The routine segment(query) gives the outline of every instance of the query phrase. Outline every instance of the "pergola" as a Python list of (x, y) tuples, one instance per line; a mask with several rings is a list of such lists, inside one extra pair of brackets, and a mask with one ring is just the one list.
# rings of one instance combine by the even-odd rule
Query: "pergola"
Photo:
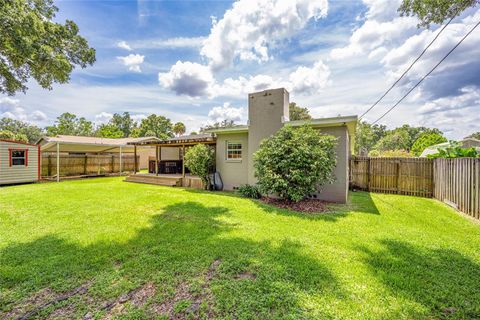
[[(137, 160), (136, 153), (137, 155), (137, 146), (146, 146), (155, 147), (155, 175), (159, 175), (158, 168), (158, 164), (161, 159), (161, 147), (178, 147), (182, 148), (182, 155), (186, 154), (185, 153), (185, 149), (187, 146), (191, 146), (199, 144), (212, 145), (216, 145), (216, 137), (212, 134), (199, 134), (195, 135), (190, 135), (171, 138), (166, 140), (152, 141), (141, 141), (131, 142), (127, 145), (133, 145), (134, 149), (134, 159), (135, 163), (134, 168), (134, 174), (136, 174)], [(182, 176), (185, 177), (185, 164), (182, 158)]]
[(120, 159), (120, 168), (119, 172), (123, 173), (122, 160), (123, 153), (135, 153), (135, 171), (137, 166), (136, 151), (136, 146), (133, 146), (129, 143), (140, 142), (153, 142), (161, 140), (155, 137), (129, 138), (124, 138), (116, 139), (91, 137), (59, 135), (54, 137), (43, 137), (36, 143), (40, 145), (41, 152), (49, 152), (56, 153), (56, 178), (57, 182), (60, 181), (60, 153), (66, 152), (71, 153), (119, 153)]

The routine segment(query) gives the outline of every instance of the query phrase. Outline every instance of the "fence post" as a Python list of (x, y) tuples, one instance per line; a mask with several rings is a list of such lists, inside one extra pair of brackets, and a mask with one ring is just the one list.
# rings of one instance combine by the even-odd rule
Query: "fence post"
[(49, 177), (51, 177), (51, 168), (52, 170), (51, 165), (52, 165), (51, 160), (51, 155), (48, 155), (48, 160), (47, 175)]
[(84, 165), (83, 163), (84, 169), (84, 175), (87, 175), (87, 169), (88, 157), (86, 154), (84, 157)]
[(367, 158), (367, 168), (368, 166), (367, 175), (367, 191), (370, 191), (371, 174), (371, 159), (369, 158)]

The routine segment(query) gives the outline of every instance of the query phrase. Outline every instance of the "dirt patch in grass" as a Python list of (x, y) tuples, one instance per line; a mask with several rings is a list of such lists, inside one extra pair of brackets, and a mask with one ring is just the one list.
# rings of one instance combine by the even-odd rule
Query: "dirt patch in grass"
[[(181, 282), (177, 287), (174, 296), (159, 304), (157, 304), (152, 307), (152, 311), (157, 315), (162, 315), (166, 316), (170, 319), (183, 319), (187, 318), (196, 319), (202, 318), (201, 312), (204, 312), (203, 317), (209, 318), (213, 318), (213, 297), (210, 288), (210, 282), (215, 278), (217, 270), (222, 261), (217, 259), (212, 263), (203, 276), (203, 283), (200, 292), (195, 294), (191, 292), (190, 287), (187, 282)], [(184, 302), (189, 302), (189, 306), (181, 310), (177, 307)], [(206, 307), (202, 309), (202, 303)]]
[(237, 274), (235, 277), (235, 279), (240, 280), (254, 280), (256, 279), (256, 275), (252, 273), (248, 272), (244, 272)]
[[(0, 317), (20, 319), (29, 319), (37, 315), (37, 314), (50, 307), (61, 303), (75, 296), (78, 296), (86, 294), (92, 282), (90, 280), (78, 287), (63, 293), (58, 293), (49, 288), (45, 288), (34, 294), (32, 296), (4, 315), (0, 315)], [(67, 304), (59, 308), (59, 310), (55, 309), (52, 313), (56, 313), (57, 317), (66, 316), (75, 312), (75, 308)]]
[(276, 199), (267, 197), (263, 197), (261, 200), (263, 202), (276, 207), (284, 209), (288, 209), (294, 211), (306, 213), (324, 213), (329, 211), (329, 207), (332, 203), (316, 199), (305, 199), (298, 202), (287, 201), (282, 199)]
[(145, 304), (149, 298), (155, 295), (156, 289), (155, 285), (149, 282), (137, 288), (132, 290), (126, 294), (121, 295), (121, 296), (114, 300), (104, 303), (101, 309), (107, 311), (107, 312), (103, 319), (110, 319), (117, 315), (122, 314), (125, 308), (127, 302), (129, 302), (135, 306), (139, 307)]

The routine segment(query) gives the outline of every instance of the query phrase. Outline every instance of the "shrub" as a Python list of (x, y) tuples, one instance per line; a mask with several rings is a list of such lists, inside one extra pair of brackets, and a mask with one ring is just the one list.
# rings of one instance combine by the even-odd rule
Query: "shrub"
[(457, 158), (470, 157), (474, 158), (479, 157), (479, 153), (477, 151), (474, 147), (468, 148), (463, 148), (459, 142), (451, 141), (450, 142), (450, 146), (445, 148), (440, 148), (438, 149), (438, 153), (430, 155), (427, 155), (427, 158), (433, 159), (440, 158)]
[(245, 184), (247, 185), (243, 185), (238, 188), (238, 193), (242, 196), (248, 198), (258, 199), (261, 198), (261, 193), (259, 187), (251, 185)]
[(186, 153), (184, 157), (185, 165), (190, 171), (191, 173), (200, 177), (204, 183), (207, 188), (208, 184), (208, 175), (213, 171), (214, 163), (214, 152), (211, 148), (203, 144), (199, 144), (187, 149)]
[(315, 192), (317, 187), (333, 181), (333, 170), (336, 164), (336, 155), (335, 151), (336, 137), (322, 134), (308, 125), (296, 128), (286, 126), (279, 130), (276, 134), (262, 142), (259, 149), (254, 155), (255, 176), (258, 180), (258, 185), (262, 194), (275, 194), (284, 199), (297, 202), (303, 199), (309, 194)]
[(414, 143), (411, 150), (416, 156), (420, 156), (424, 150), (428, 147), (438, 144), (442, 143), (447, 142), (447, 139), (441, 135), (437, 133), (433, 132), (424, 132), (426, 133), (422, 133), (419, 137)]
[(414, 157), (414, 155), (405, 150), (389, 150), (383, 151), (373, 150), (369, 152), (369, 156), (372, 157), (383, 157), (387, 158), (391, 157), (410, 158)]

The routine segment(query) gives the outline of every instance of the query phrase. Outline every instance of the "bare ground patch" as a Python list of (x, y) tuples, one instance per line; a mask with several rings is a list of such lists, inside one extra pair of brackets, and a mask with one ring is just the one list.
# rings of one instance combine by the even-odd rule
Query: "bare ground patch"
[[(154, 296), (156, 291), (156, 287), (153, 283), (149, 282), (137, 288), (132, 290), (126, 294), (122, 295), (116, 299), (107, 302), (102, 305), (101, 309), (107, 312), (103, 319), (110, 319), (116, 315), (122, 314), (126, 306), (126, 303), (129, 302), (133, 305), (139, 307), (145, 304), (148, 300), (150, 298)], [(84, 318), (89, 318), (87, 314)]]
[[(201, 291), (199, 293), (195, 294), (191, 292), (188, 283), (182, 281), (177, 287), (174, 296), (156, 305), (152, 306), (152, 311), (157, 315), (164, 315), (169, 317), (169, 319), (184, 319), (187, 315), (194, 319), (199, 319), (200, 317), (202, 303), (206, 306), (205, 315), (209, 318), (213, 316), (213, 296), (210, 289), (210, 282), (215, 278), (217, 270), (222, 261), (216, 259), (209, 267), (203, 277), (203, 283), (201, 287)], [(175, 308), (181, 301), (190, 301), (190, 305), (186, 309), (178, 312)]]
[(263, 202), (276, 207), (284, 209), (288, 209), (294, 211), (308, 213), (325, 213), (329, 211), (329, 207), (332, 203), (316, 199), (305, 199), (298, 202), (288, 201), (282, 199), (278, 199), (266, 197), (264, 197), (260, 200)]

